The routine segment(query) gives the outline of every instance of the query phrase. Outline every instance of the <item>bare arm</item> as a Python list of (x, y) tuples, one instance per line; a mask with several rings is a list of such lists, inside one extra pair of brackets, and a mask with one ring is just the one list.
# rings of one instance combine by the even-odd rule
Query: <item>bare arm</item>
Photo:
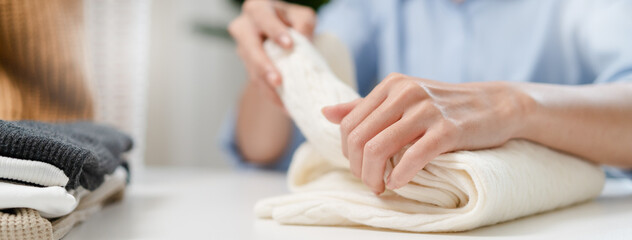
[(632, 83), (576, 86), (566, 86), (528, 83), (521, 83), (518, 87), (522, 88), (533, 101), (533, 107), (526, 116), (526, 121), (524, 127), (515, 137), (525, 138), (536, 142), (586, 158), (597, 163), (611, 165), (626, 168), (632, 168)]
[(243, 61), (248, 73), (250, 81), (245, 88), (239, 104), (236, 134), (238, 146), (246, 161), (262, 165), (271, 164), (277, 161), (287, 146), (292, 132), (291, 121), (283, 111), (282, 103), (273, 88), (281, 84), (282, 80), (280, 75), (264, 52), (262, 44), (265, 39), (271, 39), (281, 46), (288, 49), (292, 47), (292, 41), (287, 32), (288, 27), (293, 28), (311, 38), (315, 26), (316, 16), (314, 11), (306, 7), (279, 1), (263, 0), (249, 0), (244, 3), (242, 13), (229, 26), (229, 31), (237, 43), (237, 51)]
[(246, 161), (261, 165), (272, 164), (280, 157), (288, 144), (292, 133), (291, 122), (289, 118), (280, 107), (267, 97), (265, 97), (263, 92), (258, 90), (255, 81), (250, 81), (245, 88), (240, 101), (237, 119), (237, 125), (236, 134), (237, 144)]

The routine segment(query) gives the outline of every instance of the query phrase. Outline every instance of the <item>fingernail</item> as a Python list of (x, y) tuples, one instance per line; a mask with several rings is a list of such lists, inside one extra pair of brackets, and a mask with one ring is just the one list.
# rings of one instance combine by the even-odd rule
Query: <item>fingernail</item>
[(327, 107), (323, 107), (322, 109), (321, 107), (321, 114), (325, 115), (326, 118), (327, 116), (326, 111), (327, 113)]
[(279, 40), (284, 47), (290, 47), (291, 43), (291, 40), (289, 36), (284, 34), (279, 37)]

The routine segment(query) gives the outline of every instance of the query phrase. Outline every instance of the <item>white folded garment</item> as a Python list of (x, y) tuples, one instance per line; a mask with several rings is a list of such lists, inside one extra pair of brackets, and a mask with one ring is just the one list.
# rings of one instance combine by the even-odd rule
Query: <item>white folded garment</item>
[(62, 216), (72, 212), (78, 203), (77, 198), (72, 194), (66, 191), (65, 188), (56, 186), (44, 187), (39, 187), (0, 181), (0, 209), (21, 208), (29, 208), (38, 210), (43, 217), (50, 218)]
[[(605, 176), (599, 167), (579, 159), (530, 142), (513, 140), (501, 147), (489, 150), (463, 151), (441, 155), (429, 163), (410, 183), (399, 189), (376, 196), (350, 173), (347, 161), (341, 153), (339, 128), (325, 119), (320, 112), (322, 107), (352, 100), (359, 97), (352, 89), (338, 81), (309, 41), (295, 31), (290, 31), (295, 47), (290, 51), (284, 50), (269, 41), (265, 43), (265, 49), (281, 73), (283, 82), (278, 91), (289, 113), (308, 140), (295, 153), (288, 177), (290, 189), (294, 194), (262, 200), (254, 207), (257, 216), (288, 224), (352, 226), (362, 225), (399, 230), (419, 232), (443, 232), (467, 230), (566, 206), (596, 197), (601, 192)], [(387, 162), (387, 175), (401, 158), (401, 152)]]
[[(69, 180), (62, 170), (50, 164), (42, 162), (0, 156), (0, 179), (5, 179), (10, 181), (0, 181), (0, 209), (17, 208), (31, 208), (39, 211), (41, 216), (48, 218), (56, 218), (67, 214), (73, 211), (78, 203), (78, 199), (86, 190), (82, 188), (69, 192), (64, 188)], [(11, 181), (25, 182), (25, 184), (10, 182)], [(43, 186), (42, 187), (27, 185), (32, 184)]]
[[(71, 213), (77, 206), (82, 198), (87, 195), (94, 195), (89, 191), (80, 186), (78, 189), (68, 192), (65, 188), (57, 186), (39, 187), (3, 181), (0, 181), (0, 209), (25, 208), (35, 209), (40, 212), (40, 215), (45, 218), (57, 218)], [(118, 186), (120, 182), (124, 183), (127, 176), (127, 171), (122, 167), (118, 167), (114, 173), (104, 176), (104, 183), (94, 191), (94, 193), (105, 191), (97, 191), (102, 188), (112, 188), (111, 185), (115, 184)]]
[(4, 179), (17, 180), (23, 182), (44, 186), (56, 186), (65, 187), (69, 180), (62, 170), (50, 164), (38, 161), (34, 161), (22, 159), (18, 159), (2, 156), (0, 156), (0, 179)]

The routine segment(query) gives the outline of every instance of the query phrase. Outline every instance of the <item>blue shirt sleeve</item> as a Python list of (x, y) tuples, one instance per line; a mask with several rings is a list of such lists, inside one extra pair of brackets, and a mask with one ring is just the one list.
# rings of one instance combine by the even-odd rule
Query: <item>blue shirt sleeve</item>
[(319, 13), (316, 34), (325, 32), (330, 33), (336, 36), (347, 46), (354, 61), (357, 79), (356, 80), (360, 95), (366, 96), (376, 84), (377, 76), (378, 62), (377, 31), (376, 18), (371, 8), (373, 4), (368, 0), (336, 0), (322, 7)]
[(273, 170), (280, 171), (286, 171), (289, 167), (295, 149), (305, 140), (297, 127), (293, 123), (293, 131), (290, 144), (286, 149), (278, 161), (271, 165), (261, 166), (248, 163), (245, 161), (237, 145), (235, 133), (236, 133), (236, 114), (233, 108), (233, 110), (227, 114), (221, 127), (220, 131), (219, 140), (225, 159), (228, 159), (234, 167), (245, 169), (252, 169), (252, 168)]
[(586, 20), (580, 23), (577, 34), (582, 58), (588, 70), (596, 76), (595, 83), (624, 82), (632, 82), (632, 1), (624, 0), (620, 0), (610, 4), (602, 9), (598, 9), (591, 16), (582, 16)]

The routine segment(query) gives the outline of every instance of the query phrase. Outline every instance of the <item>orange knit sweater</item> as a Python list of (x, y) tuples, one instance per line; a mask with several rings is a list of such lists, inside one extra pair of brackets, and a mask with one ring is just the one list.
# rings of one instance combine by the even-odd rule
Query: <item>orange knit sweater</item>
[(7, 120), (27, 119), (45, 121), (63, 121), (92, 119), (94, 115), (93, 99), (90, 92), (83, 32), (83, 8), (81, 0), (0, 0), (0, 119)]

